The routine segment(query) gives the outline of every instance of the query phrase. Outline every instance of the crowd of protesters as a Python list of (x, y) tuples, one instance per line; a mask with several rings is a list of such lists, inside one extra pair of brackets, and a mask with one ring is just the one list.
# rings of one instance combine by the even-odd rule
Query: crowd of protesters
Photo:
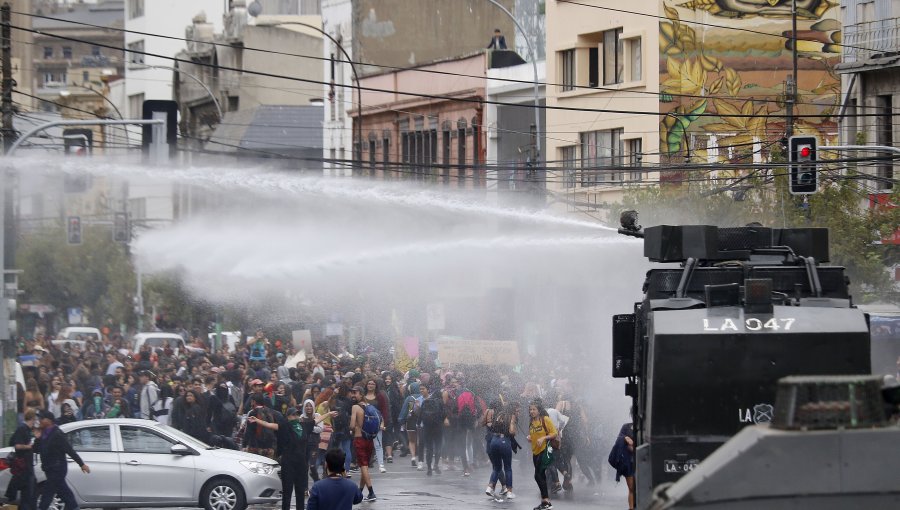
[[(57, 345), (40, 336), (19, 345), (20, 355), (28, 359), (24, 388), (19, 388), (20, 423), (30, 410), (50, 411), (58, 423), (119, 417), (150, 419), (167, 424), (211, 445), (243, 450), (280, 461), (287, 509), (293, 492), (299, 509), (309, 494), (309, 482), (335, 475), (334, 465), (326, 469), (325, 453), (332, 447), (344, 451), (343, 477), (359, 477), (359, 489), (367, 491), (363, 501), (376, 501), (372, 473), (396, 469), (424, 471), (424, 476), (439, 476), (449, 471), (468, 478), (478, 467), (490, 468), (485, 495), (498, 500), (515, 498), (512, 458), (516, 453), (523, 462), (530, 455), (541, 498), (537, 510), (551, 509), (551, 494), (574, 490), (575, 482), (593, 485), (600, 481), (609, 444), (604, 443), (603, 425), (586, 400), (590, 388), (571, 379), (571, 370), (526, 363), (515, 368), (490, 366), (438, 368), (436, 360), (424, 360), (413, 368), (399, 369), (390, 355), (365, 348), (352, 354), (342, 347), (337, 354), (318, 348), (292, 367), (285, 364), (295, 353), (288, 342), (269, 340), (261, 329), (231, 350), (213, 349), (198, 334), (185, 336), (187, 348), (142, 345), (135, 353), (121, 336), (105, 336), (101, 339)], [(375, 429), (370, 422), (377, 415)]]

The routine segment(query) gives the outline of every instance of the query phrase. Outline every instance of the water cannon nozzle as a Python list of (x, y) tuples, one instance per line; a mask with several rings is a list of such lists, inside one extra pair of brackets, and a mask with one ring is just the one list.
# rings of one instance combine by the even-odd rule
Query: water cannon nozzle
[(644, 236), (641, 225), (637, 224), (639, 215), (637, 211), (633, 210), (625, 210), (620, 215), (620, 222), (621, 228), (618, 229), (618, 233), (628, 236), (643, 238)]

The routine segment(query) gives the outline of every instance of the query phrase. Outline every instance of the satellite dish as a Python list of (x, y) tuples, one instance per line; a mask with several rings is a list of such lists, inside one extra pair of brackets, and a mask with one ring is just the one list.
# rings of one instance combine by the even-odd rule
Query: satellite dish
[(248, 7), (248, 14), (252, 17), (257, 17), (261, 14), (263, 9), (261, 5), (258, 0), (254, 0)]

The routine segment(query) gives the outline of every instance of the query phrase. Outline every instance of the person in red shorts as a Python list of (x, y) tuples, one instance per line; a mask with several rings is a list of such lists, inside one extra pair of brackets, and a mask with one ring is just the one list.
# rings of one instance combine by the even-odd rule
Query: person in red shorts
[(364, 406), (366, 405), (363, 395), (364, 393), (362, 387), (356, 386), (351, 390), (350, 396), (353, 403), (350, 422), (350, 429), (353, 435), (353, 446), (360, 471), (360, 475), (359, 487), (361, 492), (364, 486), (368, 488), (368, 495), (362, 500), (365, 502), (372, 502), (376, 500), (376, 496), (373, 489), (369, 467), (370, 459), (374, 451), (374, 440), (363, 437), (362, 428), (365, 416)]

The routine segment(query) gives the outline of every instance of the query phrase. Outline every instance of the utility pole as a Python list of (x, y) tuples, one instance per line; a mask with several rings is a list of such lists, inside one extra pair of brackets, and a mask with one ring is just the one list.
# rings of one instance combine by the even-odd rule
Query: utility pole
[(15, 132), (13, 128), (13, 117), (12, 94), (14, 83), (12, 76), (11, 35), (11, 8), (9, 3), (4, 3), (0, 10), (0, 22), (2, 22), (2, 41), (0, 49), (0, 67), (2, 67), (2, 129), (3, 135), (4, 153), (6, 153), (15, 140)]
[(791, 11), (792, 21), (792, 69), (793, 73), (791, 77), (788, 81), (787, 101), (788, 113), (786, 131), (787, 139), (794, 135), (794, 110), (797, 99), (797, 94), (799, 81), (798, 70), (798, 52), (797, 45), (798, 41), (797, 30), (797, 0), (792, 0), (792, 7)]

